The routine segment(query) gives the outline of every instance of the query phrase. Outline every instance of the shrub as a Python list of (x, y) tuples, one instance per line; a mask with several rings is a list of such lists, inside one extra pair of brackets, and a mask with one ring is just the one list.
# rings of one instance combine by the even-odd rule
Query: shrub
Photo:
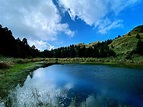
[(139, 39), (141, 38), (139, 34), (136, 34), (136, 38)]
[(6, 63), (2, 62), (0, 62), (0, 69), (10, 68), (11, 66)]

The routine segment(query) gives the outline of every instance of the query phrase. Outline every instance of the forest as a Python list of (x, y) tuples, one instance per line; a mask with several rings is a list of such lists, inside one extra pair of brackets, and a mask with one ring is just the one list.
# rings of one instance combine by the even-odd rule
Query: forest
[[(0, 25), (0, 55), (3, 56), (7, 57), (24, 58), (33, 58), (37, 57), (48, 58), (67, 58), (84, 57), (91, 57), (102, 58), (109, 57), (111, 56), (116, 57), (116, 53), (113, 48), (115, 47), (112, 44), (109, 48), (109, 45), (114, 41), (112, 40), (107, 40), (102, 42), (98, 42), (95, 44), (91, 46), (87, 46), (83, 44), (79, 45), (73, 45), (73, 44), (69, 46), (65, 47), (61, 47), (56, 49), (40, 51), (33, 45), (34, 46), (29, 46), (29, 45), (27, 41), (29, 41), (25, 38), (24, 37), (21, 41), (19, 38), (15, 39), (13, 35), (11, 30), (10, 30), (6, 27), (2, 27), (2, 25)], [(136, 37), (138, 39), (138, 43), (137, 44), (136, 49), (129, 53), (129, 55), (136, 54), (143, 55), (143, 47), (142, 49), (143, 43), (141, 39), (140, 40), (140, 36), (141, 35), (137, 34)], [(118, 36), (119, 39), (122, 36)], [(117, 39), (116, 37), (115, 39)]]

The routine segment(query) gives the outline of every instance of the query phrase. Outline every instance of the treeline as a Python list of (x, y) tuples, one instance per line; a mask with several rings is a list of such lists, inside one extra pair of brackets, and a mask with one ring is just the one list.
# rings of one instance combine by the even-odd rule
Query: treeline
[(3, 28), (0, 24), (0, 55), (12, 57), (18, 57), (22, 58), (33, 57), (42, 57), (59, 58), (63, 58), (72, 57), (70, 58), (79, 57), (104, 57), (115, 56), (115, 52), (109, 49), (108, 45), (112, 42), (112, 40), (108, 40), (104, 42), (99, 42), (95, 45), (92, 46), (87, 49), (85, 45), (81, 46), (75, 45), (71, 45), (67, 47), (63, 47), (56, 49), (50, 50), (46, 50), (42, 52), (41, 52), (34, 46), (31, 47), (29, 46), (26, 38), (23, 38), (21, 41), (19, 38), (15, 39), (12, 34), (11, 30), (10, 30), (6, 27)]
[(67, 47), (63, 47), (56, 49), (50, 51), (46, 50), (42, 52), (43, 57), (47, 57), (62, 58), (66, 58), (71, 57), (69, 58), (80, 57), (99, 57), (97, 58), (101, 57), (100, 58), (112, 56), (115, 56), (115, 52), (113, 50), (109, 49), (109, 46), (108, 46), (112, 41), (113, 40), (109, 40), (102, 42), (98, 42), (98, 43), (87, 48), (85, 45), (71, 45)]
[(39, 52), (35, 47), (35, 46), (30, 47), (27, 42), (27, 39), (25, 38), (23, 38), (23, 40), (18, 39), (20, 38), (15, 39), (12, 34), (11, 30), (10, 30), (6, 27), (3, 28), (1, 24), (0, 27), (0, 55), (11, 57), (18, 57), (22, 58), (31, 57), (35, 57), (39, 56), (40, 53)]
[[(0, 27), (0, 55), (8, 57), (25, 58), (41, 57), (58, 58), (66, 58), (83, 57), (94, 57), (101, 58), (113, 56), (114, 58), (116, 55), (116, 53), (111, 49), (115, 47), (112, 46), (112, 44), (110, 49), (108, 45), (112, 43), (113, 40), (109, 40), (101, 42), (95, 43), (97, 44), (92, 44), (91, 46), (82, 44), (78, 45), (71, 45), (67, 47), (62, 47), (55, 49), (50, 50), (46, 50), (41, 52), (37, 49), (36, 48), (34, 45), (30, 47), (28, 43), (26, 38), (23, 38), (21, 41), (19, 38), (15, 39), (12, 34), (11, 30), (10, 30), (6, 27), (3, 28), (1, 24)], [(132, 54), (136, 54), (143, 55), (143, 47), (142, 49), (143, 43), (141, 39), (140, 35), (137, 35), (136, 38), (139, 39), (135, 50), (131, 53), (129, 54), (129, 58)], [(120, 35), (117, 37), (120, 38)]]

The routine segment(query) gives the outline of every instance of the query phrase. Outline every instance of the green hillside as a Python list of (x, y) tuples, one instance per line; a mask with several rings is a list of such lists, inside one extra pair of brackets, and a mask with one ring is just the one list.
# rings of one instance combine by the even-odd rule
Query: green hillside
[[(34, 45), (34, 47), (30, 47), (28, 44), (26, 37), (25, 39), (24, 37), (22, 41), (19, 39), (15, 39), (12, 34), (12, 33), (8, 28), (0, 26), (0, 32), (1, 36), (0, 43), (0, 55), (4, 56), (20, 58), (33, 57), (53, 58), (90, 58), (88, 57), (95, 58), (109, 58), (114, 57), (115, 59), (119, 59), (121, 58), (126, 60), (127, 59), (133, 59), (138, 57), (143, 57), (143, 25), (141, 25), (136, 27), (124, 35), (123, 36), (119, 36), (116, 38), (112, 40), (100, 41), (90, 42), (92, 43), (86, 44), (82, 43), (70, 45), (71, 46), (56, 48), (58, 49), (46, 50), (41, 52), (36, 49)], [(142, 59), (143, 59), (143, 58), (139, 58)]]
[(138, 33), (143, 33), (143, 25), (140, 25), (136, 27), (128, 33), (132, 34), (130, 35), (134, 35)]
[(121, 37), (117, 39), (113, 40), (114, 41), (110, 44), (110, 48), (112, 46), (113, 47), (112, 50), (114, 50), (117, 56), (120, 55), (125, 55), (133, 51), (134, 50), (135, 50), (138, 40), (138, 39), (133, 36), (127, 37), (128, 36), (125, 36)]
[[(109, 44), (110, 49), (112, 49), (116, 54), (116, 56), (125, 56), (129, 54), (135, 50), (136, 50), (137, 44), (137, 43), (139, 40), (139, 38), (136, 37), (137, 34), (140, 36), (140, 40), (143, 41), (143, 25), (138, 26), (136, 27), (126, 34), (113, 40), (111, 44)], [(85, 46), (87, 48), (91, 47), (95, 47), (93, 46), (96, 45), (99, 41), (97, 42), (93, 42), (88, 44), (80, 43), (75, 46), (79, 46), (82, 47)]]
[[(141, 48), (141, 52), (142, 54), (143, 48), (143, 25), (140, 25), (136, 27), (135, 28), (128, 32), (124, 35), (114, 39), (115, 40), (111, 40), (111, 44), (110, 42), (109, 45), (108, 45), (110, 49), (111, 50), (115, 52), (116, 56), (114, 58), (118, 59), (116, 60), (120, 60), (122, 61), (127, 59), (131, 59), (137, 62), (142, 62), (143, 60), (143, 55), (138, 53), (141, 53), (139, 52), (137, 52), (138, 45), (137, 47), (137, 45), (139, 41), (142, 41), (142, 43), (140, 47)], [(97, 42), (92, 42), (88, 44), (80, 43), (75, 45), (75, 46), (84, 47), (87, 49), (90, 48), (94, 48), (97, 44), (98, 46), (99, 41)], [(100, 43), (102, 43), (101, 41)]]
[(140, 36), (140, 40), (143, 41), (143, 25), (141, 25), (136, 27), (128, 33), (123, 36), (118, 38), (114, 40), (113, 41), (109, 46), (110, 46), (111, 49), (112, 47), (113, 52), (114, 50), (117, 56), (121, 55), (125, 56), (123, 55), (127, 55), (136, 49), (137, 45), (137, 43), (139, 40), (139, 38), (136, 37), (137, 34)]

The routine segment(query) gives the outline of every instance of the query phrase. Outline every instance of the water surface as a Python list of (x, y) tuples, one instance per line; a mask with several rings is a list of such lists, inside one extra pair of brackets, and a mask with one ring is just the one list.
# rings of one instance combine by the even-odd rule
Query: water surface
[(113, 67), (102, 65), (91, 65), (71, 64), (59, 65), (53, 65), (45, 68), (41, 68), (34, 71), (32, 74), (28, 75), (28, 76), (23, 86), (19, 86), (19, 85), (14, 89), (10, 93), (9, 97), (11, 101), (11, 106), (16, 107), (24, 106), (29, 107), (36, 106), (51, 107), (55, 106), (60, 107), (69, 107), (67, 106), (74, 107), (115, 107), (124, 106), (139, 107), (143, 107), (143, 70), (141, 69), (122, 68), (118, 67)]

